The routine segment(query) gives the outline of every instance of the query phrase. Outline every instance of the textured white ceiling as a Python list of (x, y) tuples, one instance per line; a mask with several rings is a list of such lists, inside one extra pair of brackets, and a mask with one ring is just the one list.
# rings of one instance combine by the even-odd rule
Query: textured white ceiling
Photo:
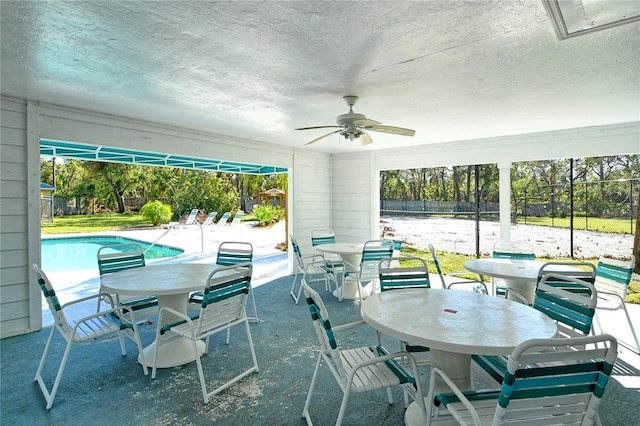
[(4, 94), (187, 127), (256, 140), (299, 147), (329, 130), (293, 131), (298, 127), (335, 124), (336, 116), (349, 110), (341, 96), (354, 94), (361, 97), (353, 110), (385, 124), (416, 129), (414, 138), (371, 132), (375, 143), (363, 148), (334, 134), (308, 148), (330, 152), (377, 149), (626, 122), (640, 120), (640, 26), (637, 22), (558, 42), (540, 0), (450, 1), (159, 1), (155, 2), (133, 1), (4, 1), (0, 2), (1, 24), (1, 90)]

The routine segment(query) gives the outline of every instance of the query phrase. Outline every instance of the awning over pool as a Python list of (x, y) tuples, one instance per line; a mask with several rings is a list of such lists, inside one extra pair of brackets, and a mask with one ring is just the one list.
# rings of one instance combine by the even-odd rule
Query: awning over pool
[(280, 167), (209, 159), (194, 157), (164, 154), (86, 144), (40, 139), (40, 155), (81, 160), (90, 160), (154, 166), (161, 166), (200, 170), (261, 175), (266, 174), (283, 173), (288, 172), (286, 168)]

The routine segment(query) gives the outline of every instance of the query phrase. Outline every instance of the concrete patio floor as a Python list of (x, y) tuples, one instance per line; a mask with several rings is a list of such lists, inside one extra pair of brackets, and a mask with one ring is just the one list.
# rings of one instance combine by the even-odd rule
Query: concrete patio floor
[[(317, 341), (307, 307), (303, 304), (295, 305), (289, 294), (292, 276), (285, 276), (264, 283), (254, 289), (261, 321), (250, 325), (261, 371), (247, 377), (215, 397), (207, 405), (203, 404), (194, 362), (177, 367), (160, 370), (155, 380), (145, 376), (136, 360), (138, 350), (127, 340), (128, 357), (121, 358), (117, 339), (113, 338), (77, 345), (72, 352), (57, 397), (51, 410), (45, 410), (45, 401), (33, 378), (49, 329), (0, 340), (2, 424), (29, 425), (203, 425), (207, 424), (234, 425), (303, 425), (302, 410), (315, 363)], [(640, 425), (640, 357), (623, 347), (600, 409), (603, 425)], [(394, 395), (396, 404), (386, 404), (386, 394), (382, 391), (352, 396), (347, 412), (344, 425), (402, 425), (404, 412), (401, 391), (395, 390)], [(224, 335), (212, 337), (209, 353), (202, 358), (205, 374), (211, 386), (218, 384), (241, 366), (249, 364), (249, 355), (243, 328), (232, 331), (230, 346), (224, 345)], [(326, 368), (321, 374), (310, 410), (316, 425), (334, 425), (342, 393)], [(359, 320), (359, 307), (351, 301), (339, 302), (327, 292), (321, 292), (334, 325)], [(349, 347), (375, 344), (375, 332), (366, 325), (335, 335), (340, 345)], [(154, 323), (141, 326), (143, 346), (154, 340), (155, 327)], [(64, 348), (64, 342), (58, 337), (53, 345), (58, 361)], [(429, 368), (422, 366), (420, 381), (427, 384)], [(51, 367), (44, 376), (51, 381), (55, 373)], [(479, 378), (474, 377), (475, 387), (485, 387)], [(387, 339), (384, 344), (393, 348), (398, 343)]]

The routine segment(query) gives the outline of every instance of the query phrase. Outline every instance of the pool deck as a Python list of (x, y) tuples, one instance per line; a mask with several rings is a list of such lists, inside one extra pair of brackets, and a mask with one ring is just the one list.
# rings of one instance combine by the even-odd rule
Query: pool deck
[[(254, 249), (254, 271), (252, 283), (254, 287), (288, 274), (288, 253), (278, 250), (275, 245), (285, 242), (285, 223), (281, 222), (269, 228), (254, 227), (247, 223), (241, 223), (233, 227), (228, 226), (218, 227), (181, 226), (173, 229), (158, 228), (137, 230), (111, 231), (96, 233), (90, 235), (113, 235), (150, 242), (176, 247), (184, 250), (183, 254), (169, 258), (147, 260), (147, 265), (179, 263), (215, 263), (218, 245), (223, 241), (237, 241), (250, 242)], [(94, 294), (99, 290), (99, 273), (97, 268), (77, 271), (46, 272), (52, 281), (59, 299), (62, 304)], [(53, 319), (43, 297), (43, 326), (52, 325)], [(46, 238), (79, 236), (83, 234), (47, 234)], [(93, 313), (95, 303), (86, 307), (87, 314)]]

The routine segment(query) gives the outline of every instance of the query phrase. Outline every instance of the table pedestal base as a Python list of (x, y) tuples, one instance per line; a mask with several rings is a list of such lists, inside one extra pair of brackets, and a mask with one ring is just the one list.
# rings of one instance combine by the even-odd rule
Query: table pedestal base
[[(445, 351), (435, 350), (432, 348), (430, 352), (432, 367), (436, 367), (445, 372), (458, 387), (462, 390), (471, 390), (471, 355), (455, 353)], [(422, 416), (422, 412), (416, 403), (412, 402), (407, 409), (405, 415), (405, 425), (424, 425), (425, 421)], [(442, 380), (436, 380), (435, 387), (435, 393), (450, 392)], [(425, 394), (425, 404), (431, 403), (427, 399)]]
[[(157, 368), (168, 368), (183, 365), (195, 360), (193, 353), (193, 344), (191, 340), (180, 337), (163, 344), (160, 346), (158, 354)], [(143, 349), (144, 359), (148, 368), (153, 367), (153, 360), (156, 343), (155, 341)], [(197, 341), (198, 356), (203, 356), (205, 349), (205, 341)], [(142, 356), (139, 355), (138, 362), (142, 364)]]
[(352, 300), (356, 300), (360, 299), (360, 294), (365, 298), (370, 295), (370, 291), (365, 287), (361, 286), (360, 293), (359, 293), (358, 289), (359, 283), (355, 278), (348, 276), (343, 279), (341, 287), (336, 290), (332, 293), (334, 297), (340, 298), (340, 292), (342, 292), (342, 299)]

